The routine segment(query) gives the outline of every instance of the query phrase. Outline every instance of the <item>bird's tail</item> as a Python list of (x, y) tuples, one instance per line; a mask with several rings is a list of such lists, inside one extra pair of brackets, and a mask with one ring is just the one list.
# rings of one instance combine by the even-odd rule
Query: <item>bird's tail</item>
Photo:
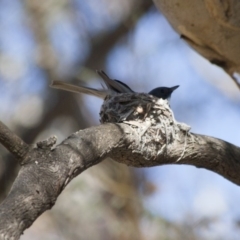
[(51, 87), (59, 89), (76, 93), (82, 93), (95, 96), (104, 99), (109, 93), (110, 92), (106, 89), (96, 89), (88, 87), (83, 86), (79, 86), (67, 83), (60, 81), (53, 81), (51, 85)]
[(82, 93), (95, 96), (104, 99), (106, 96), (107, 95), (115, 93), (122, 93), (133, 92), (127, 85), (117, 80), (114, 80), (110, 79), (104, 71), (98, 71), (97, 69), (97, 72), (103, 80), (107, 87), (107, 89), (96, 89), (88, 87), (82, 86), (78, 86), (67, 83), (60, 81), (53, 81), (51, 85), (51, 87), (68, 91), (78, 93)]

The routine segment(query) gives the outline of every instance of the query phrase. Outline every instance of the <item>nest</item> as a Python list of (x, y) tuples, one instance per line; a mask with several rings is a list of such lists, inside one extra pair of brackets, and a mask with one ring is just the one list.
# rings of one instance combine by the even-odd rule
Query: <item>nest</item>
[(100, 120), (101, 123), (118, 123), (128, 121), (137, 121), (140, 123), (146, 120), (146, 119), (159, 120), (158, 118), (162, 115), (166, 116), (168, 118), (173, 118), (172, 112), (168, 104), (168, 100), (159, 99), (150, 95), (142, 93), (126, 93), (122, 94), (119, 94), (112, 96), (109, 95), (106, 97), (101, 109), (100, 114), (101, 119)]
[[(174, 141), (182, 139), (182, 134), (187, 135), (190, 129), (189, 126), (178, 123), (175, 119), (172, 111), (167, 100), (160, 99), (150, 95), (142, 93), (125, 93), (112, 96), (107, 96), (102, 106), (100, 114), (101, 120), (100, 118), (101, 123), (125, 123), (131, 126), (136, 131), (139, 138), (135, 140), (134, 152), (142, 154), (149, 160), (154, 160), (161, 154), (167, 153), (167, 150)], [(136, 150), (136, 145), (139, 146)]]

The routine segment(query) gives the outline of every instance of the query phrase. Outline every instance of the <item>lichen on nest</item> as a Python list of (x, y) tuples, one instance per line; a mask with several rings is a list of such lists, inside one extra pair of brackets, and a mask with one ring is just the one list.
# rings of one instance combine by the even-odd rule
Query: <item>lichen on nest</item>
[(150, 95), (142, 93), (124, 93), (106, 97), (100, 112), (101, 123), (123, 123), (127, 124), (137, 131), (138, 139), (136, 139), (135, 144), (141, 147), (138, 148), (134, 147), (134, 152), (143, 154), (147, 160), (154, 160), (159, 154), (167, 154), (167, 149), (175, 140), (180, 141), (179, 138), (181, 134), (187, 135), (190, 128), (182, 129), (182, 124), (178, 123), (175, 119), (172, 111), (167, 100), (160, 99)]

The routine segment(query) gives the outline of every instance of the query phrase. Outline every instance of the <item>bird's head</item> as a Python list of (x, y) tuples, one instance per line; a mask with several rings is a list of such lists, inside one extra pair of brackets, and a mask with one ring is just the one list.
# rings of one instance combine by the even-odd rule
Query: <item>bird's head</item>
[(167, 99), (169, 99), (170, 98), (173, 91), (179, 87), (179, 85), (176, 86), (168, 88), (170, 87), (159, 87), (152, 90), (147, 94), (149, 94), (154, 96), (158, 98)]

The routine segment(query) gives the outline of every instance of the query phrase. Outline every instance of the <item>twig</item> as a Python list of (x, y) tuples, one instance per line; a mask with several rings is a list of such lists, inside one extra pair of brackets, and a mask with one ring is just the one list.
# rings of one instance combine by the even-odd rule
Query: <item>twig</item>
[(18, 159), (19, 163), (23, 163), (22, 162), (24, 159), (29, 150), (29, 145), (27, 144), (14, 133), (4, 124), (0, 121), (0, 143), (10, 152)]

